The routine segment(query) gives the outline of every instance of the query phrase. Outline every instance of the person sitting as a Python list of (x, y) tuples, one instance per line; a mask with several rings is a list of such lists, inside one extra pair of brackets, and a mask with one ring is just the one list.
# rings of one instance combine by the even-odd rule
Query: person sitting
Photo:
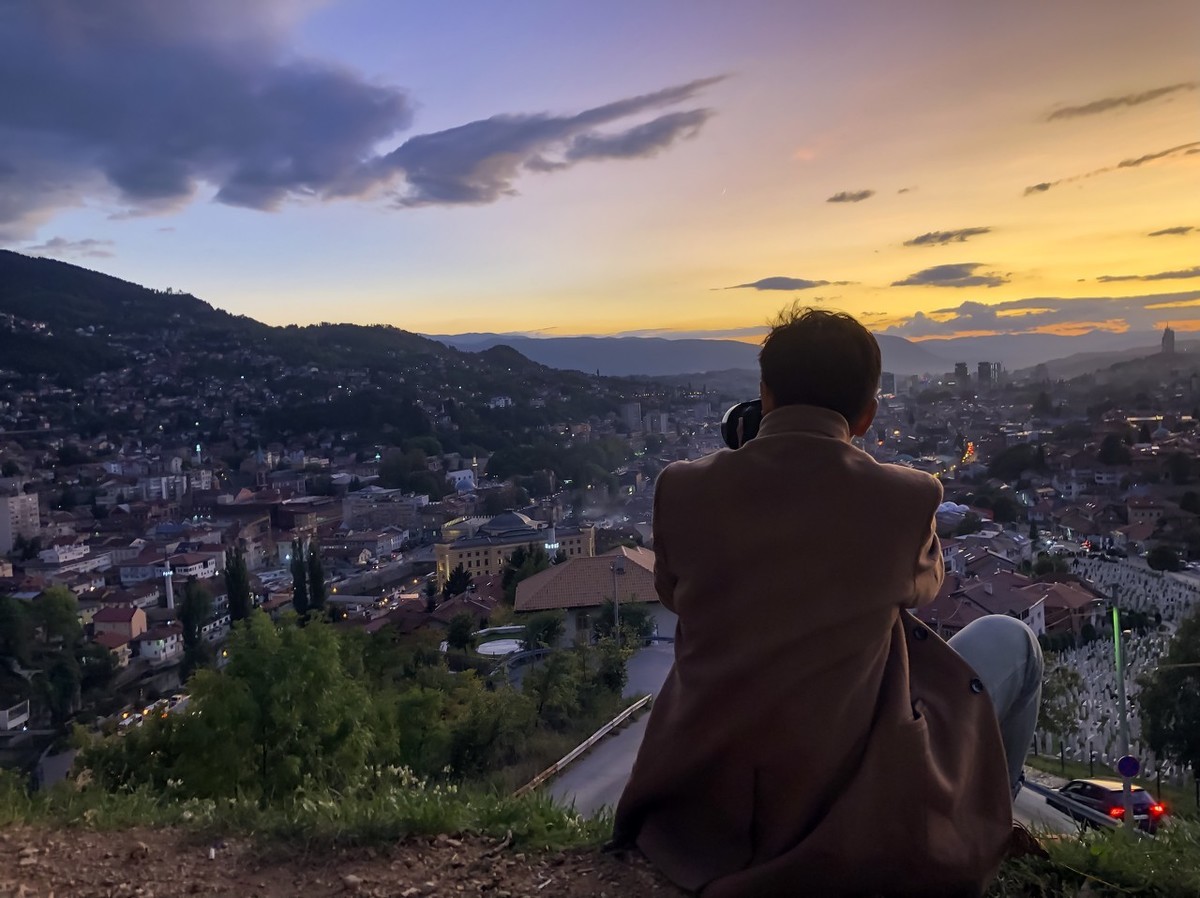
[(792, 307), (774, 323), (760, 350), (762, 420), (757, 435), (740, 447), (669, 465), (657, 480), (652, 524), (656, 590), (663, 604), (678, 615), (674, 664), (654, 704), (634, 768), (616, 809), (613, 846), (637, 846), (671, 881), (710, 898), (781, 895), (978, 895), (992, 879), (1013, 837), (1012, 806), (1036, 720), (1042, 674), (1041, 648), (1029, 627), (1009, 616), (989, 616), (972, 623), (947, 643), (907, 611), (935, 598), (944, 575), (934, 513), (943, 498), (940, 480), (914, 469), (877, 462), (850, 442), (868, 432), (876, 413), (882, 359), (876, 339), (849, 314)]

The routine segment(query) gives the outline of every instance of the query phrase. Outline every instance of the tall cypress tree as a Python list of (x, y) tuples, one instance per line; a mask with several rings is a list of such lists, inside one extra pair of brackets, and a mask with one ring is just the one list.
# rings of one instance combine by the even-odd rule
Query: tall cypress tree
[(251, 607), (251, 599), (249, 577), (242, 548), (226, 549), (224, 575), (230, 617), (233, 622), (245, 619), (249, 614)]
[(325, 605), (326, 593), (323, 569), (318, 542), (314, 539), (310, 541), (307, 559), (309, 603), (311, 609), (319, 613), (323, 612)]
[(290, 566), (293, 583), (293, 604), (296, 611), (301, 617), (307, 614), (310, 606), (308, 588), (308, 573), (302, 540), (298, 537), (293, 540)]

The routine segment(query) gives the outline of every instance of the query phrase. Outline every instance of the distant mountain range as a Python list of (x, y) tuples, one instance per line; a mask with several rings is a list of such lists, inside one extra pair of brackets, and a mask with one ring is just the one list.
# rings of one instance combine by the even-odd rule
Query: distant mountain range
[[(455, 335), (430, 335), (433, 339), (464, 351), (477, 352), (499, 345), (507, 345), (534, 361), (550, 367), (573, 369), (612, 375), (674, 376), (741, 369), (756, 369), (758, 346), (734, 340), (678, 339), (655, 337), (535, 337), (521, 334), (470, 333)], [(883, 369), (900, 375), (944, 373), (953, 370), (955, 362), (966, 362), (973, 373), (979, 361), (999, 362), (1010, 372), (1070, 357), (1077, 361), (1062, 366), (1062, 373), (1051, 371), (1053, 377), (1073, 376), (1102, 368), (1117, 361), (1157, 353), (1159, 335), (1153, 332), (1095, 333), (1078, 336), (1039, 334), (946, 338), (915, 342), (894, 335), (876, 334), (883, 356)]]
[[(614, 376), (664, 376), (733, 369), (756, 369), (758, 346), (733, 340), (683, 339), (675, 340), (658, 337), (563, 337), (543, 338), (512, 334), (462, 334), (430, 336), (435, 340), (464, 351), (478, 352), (499, 345), (508, 345), (533, 361), (550, 367), (580, 370)], [(924, 349), (923, 345), (890, 335), (877, 335), (884, 361), (884, 369), (900, 374), (949, 371), (954, 365)]]

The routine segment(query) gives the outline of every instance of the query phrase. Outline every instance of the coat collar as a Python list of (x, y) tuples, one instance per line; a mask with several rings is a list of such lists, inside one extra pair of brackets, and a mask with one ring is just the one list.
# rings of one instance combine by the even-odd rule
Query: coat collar
[(807, 433), (830, 437), (846, 442), (850, 440), (849, 426), (845, 418), (838, 413), (828, 409), (807, 405), (789, 405), (778, 407), (763, 417), (758, 433), (759, 437), (789, 433)]

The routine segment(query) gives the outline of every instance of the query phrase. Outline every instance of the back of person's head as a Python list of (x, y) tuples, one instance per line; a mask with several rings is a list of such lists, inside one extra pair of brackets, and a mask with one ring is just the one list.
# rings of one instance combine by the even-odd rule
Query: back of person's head
[(845, 313), (794, 306), (785, 310), (775, 319), (759, 353), (762, 380), (778, 406), (802, 404), (821, 407), (837, 412), (853, 424), (870, 406), (876, 394), (881, 374), (881, 358), (879, 346), (873, 335), (853, 317)]

